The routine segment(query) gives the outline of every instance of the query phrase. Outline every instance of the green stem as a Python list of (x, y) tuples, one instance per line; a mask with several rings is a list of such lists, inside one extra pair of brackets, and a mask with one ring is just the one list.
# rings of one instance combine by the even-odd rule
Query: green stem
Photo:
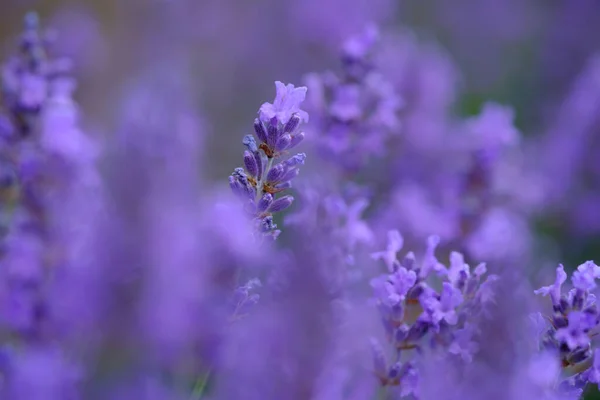
[(255, 201), (257, 205), (264, 193), (262, 189), (264, 184), (266, 180), (266, 177), (268, 173), (272, 167), (274, 162), (274, 158), (268, 158), (267, 166), (266, 167), (260, 179), (257, 184), (257, 193)]
[(210, 377), (211, 371), (209, 368), (201, 377), (197, 379), (193, 388), (190, 398), (190, 400), (197, 400), (201, 399), (203, 395), (209, 379)]
[(593, 363), (593, 357), (591, 357), (579, 363), (570, 366), (565, 368), (563, 368), (563, 373), (568, 377), (578, 374), (592, 367)]
[(376, 400), (386, 400), (387, 396), (387, 391), (388, 385), (384, 386), (383, 385), (378, 388), (378, 389), (376, 397)]

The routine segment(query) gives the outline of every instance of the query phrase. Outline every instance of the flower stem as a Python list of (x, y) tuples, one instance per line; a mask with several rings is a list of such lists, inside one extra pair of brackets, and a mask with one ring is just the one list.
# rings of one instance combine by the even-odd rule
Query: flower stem
[(203, 395), (207, 385), (211, 373), (211, 369), (208, 369), (202, 376), (197, 379), (193, 388), (190, 398), (190, 400), (197, 400), (201, 399)]
[(274, 162), (274, 158), (268, 158), (268, 161), (263, 173), (260, 179), (257, 184), (257, 189), (256, 193), (257, 193), (255, 201), (258, 204), (264, 193), (263, 192), (263, 186), (266, 180), (266, 177), (268, 173), (272, 167)]
[(386, 400), (387, 398), (387, 390), (388, 386), (386, 385), (381, 385), (378, 389), (376, 397), (376, 400)]

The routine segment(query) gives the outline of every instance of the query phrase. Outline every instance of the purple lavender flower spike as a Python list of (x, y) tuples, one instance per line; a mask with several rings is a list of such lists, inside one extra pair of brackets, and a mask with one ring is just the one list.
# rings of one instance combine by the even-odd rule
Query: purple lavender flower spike
[(466, 121), (466, 129), (472, 137), (481, 143), (475, 147), (481, 148), (485, 152), (484, 157), (487, 162), (493, 160), (504, 146), (517, 144), (520, 138), (518, 130), (514, 126), (514, 112), (512, 108), (493, 103), (485, 103), (479, 115)]
[(370, 26), (359, 34), (347, 40), (343, 46), (341, 58), (342, 72), (338, 75), (329, 72), (307, 75), (305, 80), (310, 89), (307, 101), (312, 122), (308, 128), (320, 134), (311, 135), (311, 141), (326, 162), (331, 163), (339, 170), (347, 173), (356, 174), (376, 157), (384, 155), (386, 145), (400, 129), (398, 114), (403, 102), (392, 85), (375, 69), (372, 57), (378, 36), (375, 28)]
[[(498, 277), (492, 274), (483, 279), (486, 272), (485, 264), (479, 264), (474, 275), (470, 275), (469, 268), (461, 254), (455, 251), (451, 254), (448, 268), (438, 261), (434, 253), (440, 238), (431, 237), (422, 261), (418, 263), (414, 254), (410, 252), (402, 258), (398, 258), (402, 243), (402, 238), (398, 231), (390, 231), (387, 251), (372, 254), (373, 258), (382, 260), (389, 272), (372, 280), (371, 285), (389, 343), (397, 353), (397, 361), (388, 370), (387, 379), (380, 379), (381, 385), (401, 396), (413, 394), (418, 396), (420, 373), (420, 358), (430, 352), (438, 357), (452, 357), (453, 362), (468, 368), (478, 352), (483, 348), (483, 334), (478, 323), (481, 318), (489, 318), (488, 307), (494, 295), (494, 283)], [(441, 290), (435, 290), (441, 279)]]
[(292, 186), (291, 182), (299, 173), (299, 166), (304, 164), (305, 154), (297, 154), (286, 160), (280, 160), (284, 155), (286, 150), (299, 143), (303, 137), (302, 133), (297, 132), (301, 122), (308, 120), (308, 114), (299, 108), (306, 95), (307, 87), (295, 88), (292, 84), (285, 85), (277, 80), (276, 84), (277, 94), (273, 103), (264, 103), (259, 110), (260, 117), (254, 121), (254, 130), (260, 144), (249, 134), (244, 138), (243, 143), (248, 149), (244, 154), (244, 162), (245, 170), (237, 167), (229, 178), (231, 190), (243, 200), (249, 214), (255, 221), (261, 236), (269, 236), (273, 238), (279, 234), (271, 214), (283, 211), (291, 205), (293, 200), (292, 196), (287, 195), (277, 199), (275, 195)]

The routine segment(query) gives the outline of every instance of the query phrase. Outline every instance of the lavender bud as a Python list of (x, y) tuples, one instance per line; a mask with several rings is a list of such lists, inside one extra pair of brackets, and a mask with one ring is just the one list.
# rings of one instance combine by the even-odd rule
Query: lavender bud
[(305, 136), (304, 132), (301, 132), (294, 135), (292, 135), (291, 140), (291, 144), (290, 142), (289, 148), (291, 148), (295, 147), (299, 144), (304, 140)]
[(273, 212), (273, 213), (282, 211), (292, 205), (293, 200), (293, 196), (287, 195), (275, 200), (270, 206), (268, 209), (269, 212)]
[(283, 166), (281, 164), (277, 164), (279, 165), (276, 165), (268, 172), (267, 177), (267, 181), (270, 182), (276, 182), (280, 181), (280, 178), (285, 174), (285, 170)]
[(306, 158), (306, 154), (304, 153), (300, 153), (295, 155), (289, 159), (283, 162), (283, 163), (286, 167), (291, 168), (299, 166), (304, 164)]
[(284, 127), (283, 132), (286, 133), (290, 133), (294, 131), (299, 125), (301, 121), (301, 118), (297, 115), (299, 114), (293, 114), (290, 119), (286, 124)]
[(254, 122), (254, 129), (257, 136), (261, 142), (267, 143), (267, 135), (265, 127), (262, 121), (260, 121), (257, 117)]
[(392, 380), (395, 380), (399, 378), (401, 369), (402, 369), (402, 365), (400, 362), (396, 362), (393, 366), (391, 366), (388, 373), (388, 377)]
[(576, 364), (583, 361), (588, 358), (591, 357), (591, 352), (589, 347), (586, 348), (580, 349), (579, 349), (570, 353), (567, 357), (567, 361), (571, 364)]
[(254, 154), (247, 150), (244, 153), (244, 164), (246, 169), (249, 174), (250, 175), (256, 177), (258, 174), (258, 166), (255, 159)]
[(239, 194), (242, 190), (243, 192), (243, 185), (237, 180), (232, 176), (231, 177), (230, 175), (229, 180), (230, 187), (234, 193)]
[(401, 343), (405, 342), (408, 336), (409, 329), (407, 325), (403, 324), (397, 328), (394, 333), (394, 338), (396, 342), (397, 343)]
[(289, 182), (284, 182), (279, 184), (274, 187), (277, 189), (288, 189), (292, 187), (292, 183), (288, 181)]
[(559, 300), (558, 304), (553, 304), (553, 311), (559, 313), (564, 314), (569, 307), (570, 306), (568, 301), (563, 295)]
[(280, 179), (281, 182), (285, 182), (290, 181), (296, 177), (299, 173), (299, 170), (297, 169), (290, 169), (292, 170), (288, 170)]
[(557, 329), (566, 327), (567, 325), (568, 327), (568, 322), (567, 318), (560, 314), (557, 314), (553, 316), (552, 321), (553, 319), (553, 324)]
[(263, 196), (259, 201), (257, 207), (257, 211), (261, 213), (266, 211), (272, 203), (273, 201), (273, 196), (269, 193), (267, 193), (263, 195)]
[(592, 315), (597, 316), (598, 314), (598, 312), (596, 304), (592, 304), (584, 309), (583, 312)]
[(583, 307), (587, 293), (584, 291), (580, 289), (576, 289), (572, 299), (572, 308), (575, 310), (581, 310)]
[(465, 270), (461, 270), (459, 273), (459, 277), (457, 282), (456, 283), (456, 287), (460, 290), (462, 291), (464, 289), (468, 276)]
[(229, 178), (230, 186), (233, 192), (239, 196), (246, 198), (253, 198), (255, 194), (255, 189), (251, 185), (247, 178), (245, 171), (241, 168), (236, 168), (233, 173)]
[(408, 333), (406, 341), (415, 342), (421, 339), (425, 336), (429, 329), (429, 324), (426, 322), (421, 320), (417, 320), (411, 327)]
[(247, 147), (250, 152), (254, 153), (258, 151), (258, 148), (255, 140), (253, 136), (251, 135), (245, 135), (243, 139), (243, 144)]
[(269, 146), (274, 147), (276, 143), (279, 136), (279, 131), (277, 126), (277, 122), (276, 122), (270, 121), (272, 122), (268, 125), (267, 132), (267, 142)]
[(408, 291), (407, 295), (407, 299), (413, 300), (417, 300), (420, 297), (424, 290), (422, 284), (419, 284), (414, 286)]
[(261, 179), (263, 174), (263, 160), (260, 152), (256, 151), (258, 152), (253, 153), (257, 166), (258, 170), (257, 176), (256, 174), (257, 179)]
[(273, 217), (272, 216), (268, 216), (264, 218), (263, 218), (261, 222), (261, 227), (264, 233), (265, 232), (269, 232), (275, 230), (276, 230), (277, 226), (273, 221)]
[(288, 148), (291, 142), (291, 137), (289, 134), (285, 134), (280, 137), (279, 138), (276, 143), (275, 148), (278, 151), (282, 151)]

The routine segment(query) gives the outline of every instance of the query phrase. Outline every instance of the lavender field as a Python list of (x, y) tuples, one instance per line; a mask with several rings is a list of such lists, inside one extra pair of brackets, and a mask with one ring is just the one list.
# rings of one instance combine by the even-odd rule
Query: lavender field
[(600, 311), (596, 302), (600, 263), (600, 2), (589, 0), (557, 1), (525, 0), (86, 0), (0, 0), (0, 400), (600, 400)]

